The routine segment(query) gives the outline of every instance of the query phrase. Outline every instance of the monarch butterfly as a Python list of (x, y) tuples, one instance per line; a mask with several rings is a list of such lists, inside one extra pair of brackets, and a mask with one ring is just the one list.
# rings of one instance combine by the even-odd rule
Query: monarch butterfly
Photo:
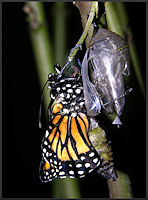
[(88, 173), (99, 166), (101, 161), (99, 156), (92, 145), (88, 137), (88, 131), (90, 122), (89, 118), (86, 113), (83, 90), (82, 82), (80, 72), (78, 68), (74, 66), (67, 66), (64, 71), (60, 74), (61, 68), (59, 65), (55, 65), (55, 69), (57, 73), (55, 74), (50, 73), (48, 78), (49, 84), (51, 101), (49, 105), (49, 122), (48, 127), (44, 136), (42, 140), (41, 148), (42, 152), (42, 160), (39, 168), (40, 178), (42, 182), (46, 182), (54, 180), (56, 178), (64, 178), (68, 177), (73, 178), (79, 178), (83, 177)]
[[(128, 48), (124, 40), (118, 35), (106, 29), (100, 28), (92, 39), (90, 46), (87, 50), (84, 57), (82, 64), (82, 76), (84, 91), (85, 103), (88, 115), (95, 116), (99, 114), (101, 110), (102, 106), (108, 114), (114, 113), (112, 112), (116, 109), (117, 115), (121, 115), (124, 107), (125, 101), (125, 95), (124, 82), (123, 75), (130, 76), (129, 67), (129, 61)], [(119, 117), (117, 121), (117, 118), (114, 123), (119, 120)], [(130, 88), (129, 92), (132, 90)]]

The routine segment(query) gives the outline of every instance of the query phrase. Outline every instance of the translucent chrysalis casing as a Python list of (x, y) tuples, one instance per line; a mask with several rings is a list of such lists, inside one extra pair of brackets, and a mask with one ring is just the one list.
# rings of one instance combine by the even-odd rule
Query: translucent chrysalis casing
[[(90, 46), (87, 50), (84, 57), (82, 64), (82, 76), (84, 91), (85, 103), (87, 110), (88, 115), (95, 116), (99, 114), (101, 110), (101, 106), (103, 106), (105, 111), (109, 114), (113, 113), (114, 109), (118, 113), (116, 114), (121, 115), (124, 107), (125, 101), (125, 97), (121, 95), (124, 94), (125, 90), (124, 85), (124, 75), (130, 75), (129, 68), (129, 60), (128, 47), (124, 39), (115, 33), (103, 28), (99, 28), (99, 29), (95, 35), (92, 39)], [(107, 102), (113, 101), (112, 102), (104, 106)], [(123, 98), (117, 98), (121, 96)], [(117, 99), (114, 101), (111, 100)]]

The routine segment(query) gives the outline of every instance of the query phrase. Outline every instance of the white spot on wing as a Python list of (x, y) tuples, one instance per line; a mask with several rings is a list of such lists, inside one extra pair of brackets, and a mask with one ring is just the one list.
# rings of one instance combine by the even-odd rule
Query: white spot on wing
[(65, 174), (64, 170), (63, 172), (62, 170), (59, 174), (60, 176)]
[(56, 176), (56, 172), (54, 172), (53, 175), (54, 178)]
[(79, 176), (80, 178), (85, 177), (85, 175), (81, 175), (83, 176)]
[(58, 178), (64, 179), (62, 178), (66, 178), (66, 176), (62, 176)]
[(62, 93), (61, 92), (60, 97), (64, 97), (64, 93)]
[(50, 95), (52, 99), (55, 99), (55, 95), (54, 97), (52, 93), (51, 95)]
[(61, 81), (60, 79), (60, 82), (64, 82), (66, 81), (62, 79)]
[(49, 157), (49, 153), (47, 151), (46, 153), (46, 157)]
[(73, 90), (72, 89), (68, 89), (67, 92), (69, 93), (73, 93)]
[(69, 112), (69, 110), (65, 108), (63, 110), (64, 113), (68, 114)]
[(46, 129), (45, 137), (48, 137), (49, 135), (49, 131), (47, 130)]
[(56, 169), (57, 174), (59, 171), (59, 169)]
[(81, 89), (78, 88), (74, 91), (78, 94), (82, 93), (81, 92)]
[(75, 113), (74, 111), (71, 115), (71, 117), (76, 117), (77, 115), (76, 111)]
[(60, 91), (60, 87), (57, 87), (56, 91), (57, 90), (58, 93)]
[(67, 102), (65, 101), (63, 101), (62, 104), (67, 104)]
[(49, 174), (46, 170), (46, 176), (49, 175)]
[(44, 145), (47, 145), (48, 144), (47, 141), (44, 141)]
[(66, 98), (69, 99), (70, 98), (70, 94), (67, 94)]
[(94, 161), (92, 162), (97, 163), (98, 162), (98, 158), (96, 158), (92, 160)]
[(75, 166), (78, 168), (82, 167), (82, 164), (79, 163)]
[(73, 88), (76, 88), (77, 86), (78, 85), (73, 85), (72, 89)]
[(100, 164), (100, 160), (97, 165), (98, 167)]
[(86, 159), (85, 158), (84, 156), (81, 156), (81, 159), (82, 161)]
[(93, 157), (94, 156), (94, 152), (91, 152), (89, 155), (89, 157)]
[(85, 167), (87, 168), (90, 167), (90, 163), (85, 163)]
[(84, 105), (84, 102), (80, 102), (79, 105), (82, 106)]
[(72, 98), (76, 98), (76, 95), (72, 95)]
[(54, 164), (57, 165), (57, 161), (55, 159)]
[(71, 87), (71, 84), (66, 84), (66, 87)]
[(69, 178), (76, 178), (73, 176), (69, 176)]
[(79, 107), (77, 106), (75, 106), (75, 110), (79, 110)]
[(80, 175), (84, 174), (84, 171), (78, 171), (79, 176)]
[(43, 151), (45, 154), (47, 150), (44, 148), (43, 147)]
[(62, 87), (63, 90), (67, 90), (66, 89), (65, 85), (64, 87)]
[(55, 170), (53, 169), (51, 169), (52, 174)]
[(70, 170), (72, 171), (69, 171), (69, 174), (74, 175), (74, 171)]

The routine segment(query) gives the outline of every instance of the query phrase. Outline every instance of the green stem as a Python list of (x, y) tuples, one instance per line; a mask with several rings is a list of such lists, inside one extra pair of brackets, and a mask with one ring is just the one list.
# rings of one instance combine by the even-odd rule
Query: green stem
[(58, 179), (54, 180), (54, 183), (56, 187), (54, 187), (53, 192), (54, 195), (53, 196), (58, 199), (59, 198), (64, 198), (62, 199), (68, 198), (72, 198), (76, 199), (77, 198), (81, 198), (80, 191), (79, 193), (79, 188), (77, 179), (65, 178), (67, 179)]
[[(46, 22), (43, 8), (43, 4), (40, 2), (35, 2), (31, 1), (31, 2), (28, 1), (25, 5), (24, 9), (26, 12), (26, 8), (30, 10), (29, 14), (28, 12), (29, 31), (31, 39), (33, 51), (36, 63), (37, 71), (39, 79), (40, 87), (42, 89), (44, 85), (48, 78), (48, 74), (54, 72), (53, 65), (53, 56), (50, 43), (48, 31), (46, 26)], [(49, 93), (47, 92), (46, 92), (43, 99), (44, 105), (45, 110), (47, 110), (48, 105), (50, 101)]]
[(109, 190), (110, 198), (114, 199), (118, 199), (122, 198), (127, 199), (132, 198), (131, 183), (129, 178), (127, 174), (121, 171), (117, 170), (117, 173), (118, 177), (115, 182), (114, 180), (113, 182), (112, 182), (108, 180), (108, 186)]
[[(44, 85), (48, 78), (48, 74), (54, 72), (53, 63), (54, 57), (53, 59), (53, 54), (49, 38), (48, 29), (47, 31), (46, 21), (44, 13), (43, 4), (42, 2), (27, 2), (24, 7), (24, 11), (28, 14), (29, 30), (30, 35), (34, 54), (36, 63), (39, 80), (41, 89), (42, 89)], [(69, 179), (65, 179), (61, 180), (55, 180), (53, 183), (53, 194), (52, 194), (55, 199), (57, 197), (62, 198), (80, 198), (79, 190), (77, 180)], [(58, 43), (61, 41), (57, 40), (58, 36), (57, 34), (56, 39), (56, 44), (55, 48), (58, 48), (61, 44), (61, 48), (55, 51), (58, 51), (58, 57), (62, 62), (63, 56), (64, 58), (63, 51), (64, 47), (65, 49), (65, 42)], [(49, 92), (46, 92), (43, 99), (46, 111), (50, 101)], [(65, 41), (63, 38), (65, 37), (64, 34), (64, 29), (62, 28), (58, 34), (62, 35), (62, 40)], [(57, 8), (59, 9), (59, 7), (62, 9), (64, 5), (57, 3)], [(62, 17), (58, 15), (58, 19), (56, 19), (56, 25), (60, 26), (59, 25), (59, 16), (60, 18)], [(59, 10), (56, 10), (55, 12), (56, 14)], [(62, 21), (62, 26), (64, 22)], [(64, 186), (64, 191), (63, 189)]]
[(120, 20), (116, 11), (115, 4), (115, 2), (107, 2), (105, 6), (105, 10), (106, 14), (107, 25), (108, 29), (118, 34), (122, 37), (124, 38), (124, 34), (122, 30)]
[(54, 17), (54, 44), (55, 60), (56, 64), (57, 62), (62, 66), (67, 62), (66, 51), (66, 40), (67, 36), (66, 25), (66, 3), (64, 2), (55, 2), (54, 5), (53, 9), (55, 14)]

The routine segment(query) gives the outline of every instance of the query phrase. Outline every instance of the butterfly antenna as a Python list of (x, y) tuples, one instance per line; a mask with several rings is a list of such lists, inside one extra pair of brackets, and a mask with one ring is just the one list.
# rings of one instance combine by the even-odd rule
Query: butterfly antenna
[(69, 65), (69, 61), (68, 61), (65, 66), (61, 69), (61, 71), (58, 76), (57, 79), (59, 79), (61, 77), (62, 73), (67, 66)]
[(43, 92), (45, 87), (49, 81), (50, 80), (47, 80), (42, 89), (41, 93), (41, 97), (39, 111), (39, 116), (38, 120), (39, 124), (39, 128), (42, 128), (41, 119), (41, 114), (42, 104), (43, 96)]

